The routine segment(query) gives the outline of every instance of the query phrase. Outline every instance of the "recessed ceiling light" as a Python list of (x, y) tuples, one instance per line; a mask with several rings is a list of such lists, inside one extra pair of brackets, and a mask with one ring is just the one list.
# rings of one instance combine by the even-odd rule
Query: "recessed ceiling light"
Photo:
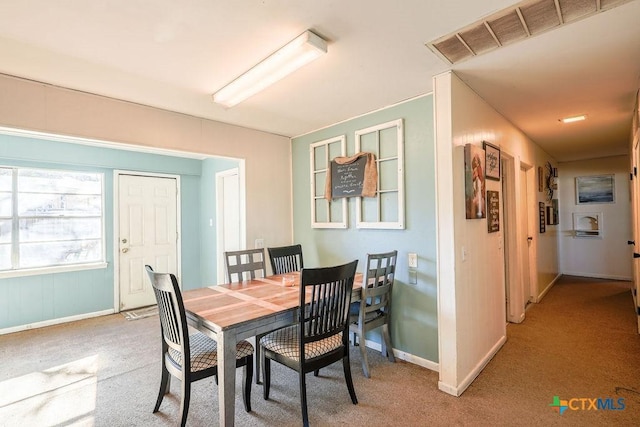
[(564, 123), (571, 123), (586, 120), (587, 115), (579, 115), (577, 116), (566, 117), (558, 120), (561, 122)]

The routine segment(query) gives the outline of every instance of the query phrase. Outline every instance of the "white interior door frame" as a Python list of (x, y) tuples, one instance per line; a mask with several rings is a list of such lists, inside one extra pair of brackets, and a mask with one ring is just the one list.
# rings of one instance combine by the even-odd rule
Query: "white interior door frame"
[[(632, 194), (633, 253), (640, 253), (640, 162), (640, 131), (637, 131), (632, 142), (632, 184), (631, 182)], [(634, 310), (637, 317), (638, 331), (640, 334), (640, 259), (633, 257), (633, 287), (632, 291), (634, 304)]]
[(518, 260), (518, 230), (517, 201), (516, 180), (517, 172), (514, 158), (503, 152), (502, 184), (503, 196), (503, 235), (504, 243), (503, 248), (505, 263), (505, 273), (507, 300), (507, 321), (514, 323), (520, 323), (524, 320), (525, 314), (521, 288), (522, 267)]
[(538, 273), (537, 262), (537, 254), (538, 242), (540, 238), (539, 228), (538, 205), (536, 197), (536, 173), (535, 168), (522, 162), (521, 167), (525, 172), (526, 178), (527, 198), (526, 196), (527, 203), (525, 208), (527, 213), (529, 236), (535, 236), (529, 248), (528, 255), (529, 288), (524, 291), (528, 292), (528, 297), (524, 302), (525, 306), (528, 302), (537, 303), (539, 299), (537, 280)]
[(246, 193), (245, 164), (244, 160), (240, 160), (237, 168), (233, 168), (228, 170), (216, 173), (216, 246), (217, 274), (218, 284), (227, 282), (224, 275), (225, 267), (223, 254), (225, 249), (224, 244), (223, 232), (224, 222), (224, 208), (225, 200), (223, 188), (224, 178), (233, 175), (238, 175), (238, 190), (239, 212), (239, 241), (240, 245), (239, 250), (246, 249)]
[(176, 202), (177, 202), (176, 219), (177, 234), (176, 249), (177, 275), (181, 278), (181, 208), (181, 187), (179, 175), (146, 172), (123, 170), (114, 170), (113, 173), (113, 258), (114, 266), (114, 312), (120, 312), (120, 273), (119, 250), (120, 250), (119, 237), (120, 222), (119, 217), (120, 207), (119, 196), (119, 181), (121, 175), (130, 175), (144, 177), (154, 177), (175, 179), (177, 187)]

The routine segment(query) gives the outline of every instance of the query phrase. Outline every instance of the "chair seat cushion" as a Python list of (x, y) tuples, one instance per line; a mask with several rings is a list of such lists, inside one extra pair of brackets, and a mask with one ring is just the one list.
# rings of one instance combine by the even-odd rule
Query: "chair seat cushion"
[[(298, 329), (298, 325), (295, 325), (279, 329), (264, 336), (260, 341), (260, 345), (269, 350), (297, 361), (300, 359), (299, 352)], [(342, 346), (342, 332), (328, 338), (314, 342), (305, 344), (305, 360), (309, 360), (336, 349)]]
[[(217, 365), (217, 342), (202, 333), (198, 332), (189, 336), (190, 350), (191, 372), (197, 372)], [(254, 353), (254, 348), (248, 341), (244, 340), (237, 343), (236, 350), (237, 352), (236, 359), (241, 359)], [(182, 366), (183, 357), (181, 352), (180, 352), (169, 347), (168, 353), (171, 360), (177, 367)]]

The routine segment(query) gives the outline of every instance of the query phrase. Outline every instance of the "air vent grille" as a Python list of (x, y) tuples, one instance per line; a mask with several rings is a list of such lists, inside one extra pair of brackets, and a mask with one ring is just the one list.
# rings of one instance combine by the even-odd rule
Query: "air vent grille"
[(553, 27), (560, 25), (559, 15), (556, 9), (555, 2), (552, 0), (543, 0), (528, 4), (523, 5), (520, 10), (525, 24), (531, 35), (537, 35)]
[(526, 0), (455, 32), (426, 44), (429, 48), (446, 61), (452, 64), (460, 62), (477, 55), (485, 53), (504, 45), (528, 38), (605, 10), (627, 3), (632, 0)]
[(518, 15), (515, 11), (511, 11), (511, 12), (492, 20), (487, 21), (490, 27), (491, 28), (501, 44), (504, 45), (527, 37), (527, 33), (524, 28)]
[(466, 31), (461, 32), (460, 35), (472, 51), (477, 55), (495, 48), (499, 46), (498, 41), (494, 38), (489, 29), (484, 23), (481, 24)]
[(560, 6), (562, 15), (564, 19), (564, 22), (570, 22), (583, 16), (595, 13), (597, 10), (597, 4), (592, 0), (564, 0)]

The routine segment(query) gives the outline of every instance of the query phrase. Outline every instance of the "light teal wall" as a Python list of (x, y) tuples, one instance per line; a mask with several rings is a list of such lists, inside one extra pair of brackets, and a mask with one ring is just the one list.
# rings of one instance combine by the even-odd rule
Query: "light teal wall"
[[(398, 258), (396, 280), (394, 285), (392, 315), (392, 335), (394, 348), (429, 361), (438, 362), (436, 272), (436, 247), (433, 98), (429, 95), (293, 139), (292, 145), (293, 169), (294, 241), (302, 244), (306, 267), (333, 265), (359, 259), (360, 272), (368, 254), (398, 249)], [(311, 229), (310, 196), (309, 144), (344, 134), (347, 140), (347, 155), (355, 153), (354, 131), (400, 118), (404, 119), (405, 189), (406, 230), (376, 230), (355, 228), (355, 200), (349, 200), (349, 229)], [(418, 285), (408, 285), (408, 266), (407, 259), (410, 252), (418, 253)], [(380, 342), (380, 334), (374, 331), (368, 339)]]
[[(60, 318), (96, 312), (113, 308), (114, 294), (113, 247), (113, 170), (118, 169), (181, 175), (181, 202), (182, 252), (181, 267), (183, 288), (188, 289), (202, 286), (201, 258), (201, 201), (206, 194), (207, 203), (215, 198), (215, 185), (201, 181), (203, 161), (192, 159), (128, 151), (5, 135), (0, 135), (0, 165), (74, 170), (95, 171), (105, 173), (105, 197), (106, 259), (108, 267), (104, 269), (0, 279), (0, 329)], [(215, 164), (215, 160), (210, 160), (208, 168)], [(215, 253), (215, 240), (213, 240), (213, 250)]]
[(230, 159), (207, 159), (202, 162), (201, 209), (201, 220), (200, 224), (201, 234), (201, 263), (202, 281), (203, 285), (211, 285), (217, 283), (216, 244), (217, 239), (216, 226), (216, 173), (239, 167), (239, 161)]

